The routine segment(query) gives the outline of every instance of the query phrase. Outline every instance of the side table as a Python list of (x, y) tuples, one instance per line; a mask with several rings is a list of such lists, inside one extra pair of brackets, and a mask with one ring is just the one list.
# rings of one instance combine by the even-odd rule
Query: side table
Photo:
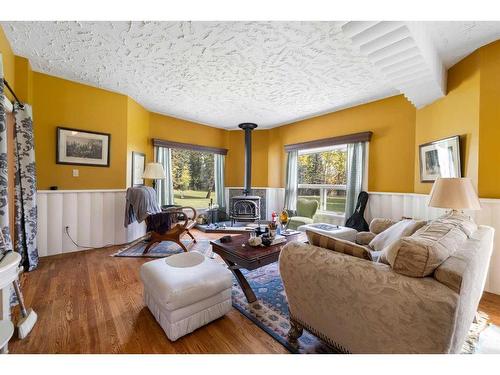
[(354, 243), (357, 231), (351, 228), (325, 223), (313, 223), (299, 226), (297, 230), (305, 232), (307, 230), (309, 230), (329, 237), (336, 238), (346, 240)]
[(8, 352), (8, 343), (12, 336), (14, 332), (14, 327), (11, 321), (7, 320), (0, 320), (0, 353), (7, 354)]

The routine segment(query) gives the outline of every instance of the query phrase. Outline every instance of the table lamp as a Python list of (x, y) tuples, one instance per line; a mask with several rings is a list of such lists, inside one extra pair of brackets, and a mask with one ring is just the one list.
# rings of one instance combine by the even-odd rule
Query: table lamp
[(450, 209), (453, 213), (465, 210), (480, 210), (481, 208), (479, 200), (471, 181), (470, 178), (438, 178), (434, 183), (431, 193), (431, 197), (429, 202), (429, 206), (432, 207)]
[(152, 162), (147, 164), (144, 172), (142, 178), (145, 179), (152, 179), (153, 181), (153, 186), (155, 189), (156, 181), (156, 180), (163, 179), (167, 178), (162, 164), (158, 163)]

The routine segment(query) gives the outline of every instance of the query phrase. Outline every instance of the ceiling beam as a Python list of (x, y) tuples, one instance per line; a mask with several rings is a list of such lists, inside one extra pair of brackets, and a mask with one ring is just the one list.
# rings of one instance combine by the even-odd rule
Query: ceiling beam
[[(353, 21), (343, 24), (342, 29), (345, 36), (350, 39), (352, 45), (360, 51), (372, 64), (375, 70), (384, 77), (391, 86), (399, 91), (417, 108), (423, 107), (446, 95), (446, 70), (431, 39), (427, 33), (423, 22), (411, 22), (387, 21), (375, 22)], [(415, 82), (422, 77), (426, 79)]]

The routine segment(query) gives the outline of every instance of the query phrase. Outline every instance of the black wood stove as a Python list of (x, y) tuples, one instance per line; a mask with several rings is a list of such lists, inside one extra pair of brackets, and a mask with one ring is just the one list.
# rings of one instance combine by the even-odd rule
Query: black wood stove
[(243, 123), (238, 125), (245, 133), (245, 170), (243, 195), (231, 197), (229, 216), (230, 215), (232, 226), (236, 221), (247, 222), (254, 222), (260, 220), (260, 197), (251, 195), (251, 146), (252, 138), (251, 131), (257, 127), (257, 124), (251, 123)]

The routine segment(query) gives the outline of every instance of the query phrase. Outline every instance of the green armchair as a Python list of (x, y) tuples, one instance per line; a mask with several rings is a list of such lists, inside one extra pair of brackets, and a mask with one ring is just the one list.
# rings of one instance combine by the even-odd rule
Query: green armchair
[(288, 228), (296, 230), (299, 226), (313, 223), (313, 218), (318, 208), (318, 200), (313, 200), (301, 198), (297, 200), (297, 209), (295, 215), (291, 217), (289, 223)]

